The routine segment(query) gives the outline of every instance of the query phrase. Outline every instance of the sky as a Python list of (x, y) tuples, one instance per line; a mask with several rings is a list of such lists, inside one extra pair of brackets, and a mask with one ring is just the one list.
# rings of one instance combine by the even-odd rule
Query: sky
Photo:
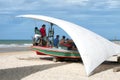
[[(36, 25), (39, 29), (44, 22), (47, 26), (48, 29), (50, 26), (49, 24), (42, 21), (35, 20), (23, 18), (19, 18), (15, 16), (26, 14), (28, 14), (43, 15), (57, 18), (72, 22), (73, 23), (77, 24), (98, 34), (105, 38), (110, 39), (120, 39), (120, 0), (0, 0), (0, 40), (9, 39), (31, 39), (34, 34), (34, 28)], [(55, 35), (58, 34), (63, 35), (67, 35), (64, 31), (56, 27), (55, 28)]]

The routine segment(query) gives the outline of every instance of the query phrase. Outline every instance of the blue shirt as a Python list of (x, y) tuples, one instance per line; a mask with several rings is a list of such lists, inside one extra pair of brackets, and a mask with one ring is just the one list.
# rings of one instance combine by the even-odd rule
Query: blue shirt
[(58, 37), (57, 39), (56, 37), (54, 40), (54, 47), (58, 47), (59, 41)]

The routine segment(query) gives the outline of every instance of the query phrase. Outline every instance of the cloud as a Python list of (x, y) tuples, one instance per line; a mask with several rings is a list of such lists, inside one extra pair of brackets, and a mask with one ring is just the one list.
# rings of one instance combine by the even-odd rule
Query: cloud
[(86, 6), (89, 0), (65, 0), (65, 3), (71, 5), (77, 5), (82, 6)]
[(108, 7), (109, 8), (120, 8), (120, 0), (109, 0), (107, 1)]
[[(16, 0), (1, 0), (0, 3), (0, 8), (1, 6), (0, 10), (13, 10), (17, 8), (20, 7), (20, 4), (21, 6), (24, 2), (24, 0), (14, 1)], [(17, 6), (18, 6), (18, 7), (17, 7)]]
[[(120, 1), (118, 0), (105, 0), (95, 1), (95, 0), (91, 3), (92, 5), (91, 6), (92, 9), (95, 10), (110, 10), (119, 9), (120, 7)], [(94, 4), (92, 4), (92, 3), (93, 3)]]
[[(46, 6), (43, 4), (43, 1), (34, 1), (34, 0), (18, 0), (17, 2), (16, 0), (4, 0), (4, 1), (0, 1), (0, 6), (1, 7), (0, 10), (2, 10), (2, 11), (20, 11), (21, 10), (21, 11), (26, 11), (26, 10), (38, 10), (38, 9), (41, 9), (41, 7)], [(42, 6), (40, 7), (40, 6)]]
[(120, 8), (120, 1), (118, 0), (103, 0), (97, 1), (99, 0), (95, 1), (97, 0), (51, 0), (53, 1), (49, 0), (17, 0), (19, 1), (13, 0), (0, 0), (0, 13), (13, 13), (17, 11), (30, 11), (43, 12), (45, 11), (50, 12), (55, 11), (53, 12), (58, 11), (68, 11), (68, 12), (76, 10), (79, 12), (81, 10), (103, 10), (116, 8)]
[[(118, 0), (0, 0), (0, 16), (1, 14), (0, 21), (0, 26), (2, 26), (1, 30), (0, 32), (10, 28), (11, 30), (12, 31), (18, 27), (19, 27), (19, 29), (27, 31), (27, 30), (23, 28), (25, 28), (31, 29), (26, 32), (30, 34), (28, 36), (32, 35), (31, 32), (32, 28), (28, 27), (24, 27), (27, 26), (35, 26), (31, 23), (34, 21), (31, 22), (27, 22), (27, 20), (20, 19), (16, 19), (15, 16), (21, 14), (36, 14), (49, 16), (58, 18), (76, 23), (80, 25), (82, 25), (88, 28), (91, 28), (92, 31), (96, 26), (96, 29), (101, 26), (110, 26), (112, 27), (117, 25), (119, 28), (119, 23), (120, 16), (119, 18), (120, 13), (120, 9), (119, 11), (120, 5), (120, 1)], [(10, 30), (8, 30), (9, 32), (10, 34)], [(4, 30), (2, 30), (3, 28)], [(29, 21), (29, 18), (28, 20)], [(90, 26), (92, 27), (89, 27)], [(14, 28), (11, 28), (12, 27)]]
[(72, 8), (72, 6), (79, 6), (77, 5), (82, 6), (86, 6), (88, 0), (51, 0), (53, 1), (47, 0), (36, 0), (38, 1), (32, 0), (17, 0), (19, 1), (13, 0), (1, 0), (0, 3), (0, 8), (1, 6), (0, 10), (12, 10), (10, 11), (19, 10), (42, 10), (48, 8), (48, 9), (52, 9), (53, 7), (53, 9), (58, 8), (58, 9), (67, 8)]

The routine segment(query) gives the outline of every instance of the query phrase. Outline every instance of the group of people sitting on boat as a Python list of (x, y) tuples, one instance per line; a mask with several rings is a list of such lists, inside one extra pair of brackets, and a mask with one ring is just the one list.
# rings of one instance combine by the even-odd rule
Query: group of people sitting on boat
[[(50, 39), (50, 37), (46, 35), (46, 26), (44, 23), (40, 29), (39, 30), (36, 26), (35, 29), (35, 34), (33, 40), (33, 44), (34, 46), (38, 46), (51, 47), (56, 47), (56, 48), (60, 47), (64, 49), (71, 50), (77, 50), (76, 46), (72, 40), (67, 38), (67, 40), (65, 36), (62, 36), (62, 39), (58, 39), (61, 37), (58, 35), (56, 35), (55, 39), (50, 40), (49, 37)], [(54, 32), (53, 34), (52, 38), (54, 36)]]

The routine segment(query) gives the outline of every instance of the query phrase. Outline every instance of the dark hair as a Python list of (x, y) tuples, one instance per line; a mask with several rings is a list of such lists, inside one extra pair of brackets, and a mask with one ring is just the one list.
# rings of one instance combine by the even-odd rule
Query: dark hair
[(56, 35), (57, 38), (59, 38), (59, 35)]
[(42, 27), (45, 27), (47, 25), (43, 24)]
[(65, 39), (65, 36), (62, 36), (63, 39)]
[(36, 26), (35, 29), (38, 29)]
[(69, 40), (69, 38), (65, 39), (68, 40)]

